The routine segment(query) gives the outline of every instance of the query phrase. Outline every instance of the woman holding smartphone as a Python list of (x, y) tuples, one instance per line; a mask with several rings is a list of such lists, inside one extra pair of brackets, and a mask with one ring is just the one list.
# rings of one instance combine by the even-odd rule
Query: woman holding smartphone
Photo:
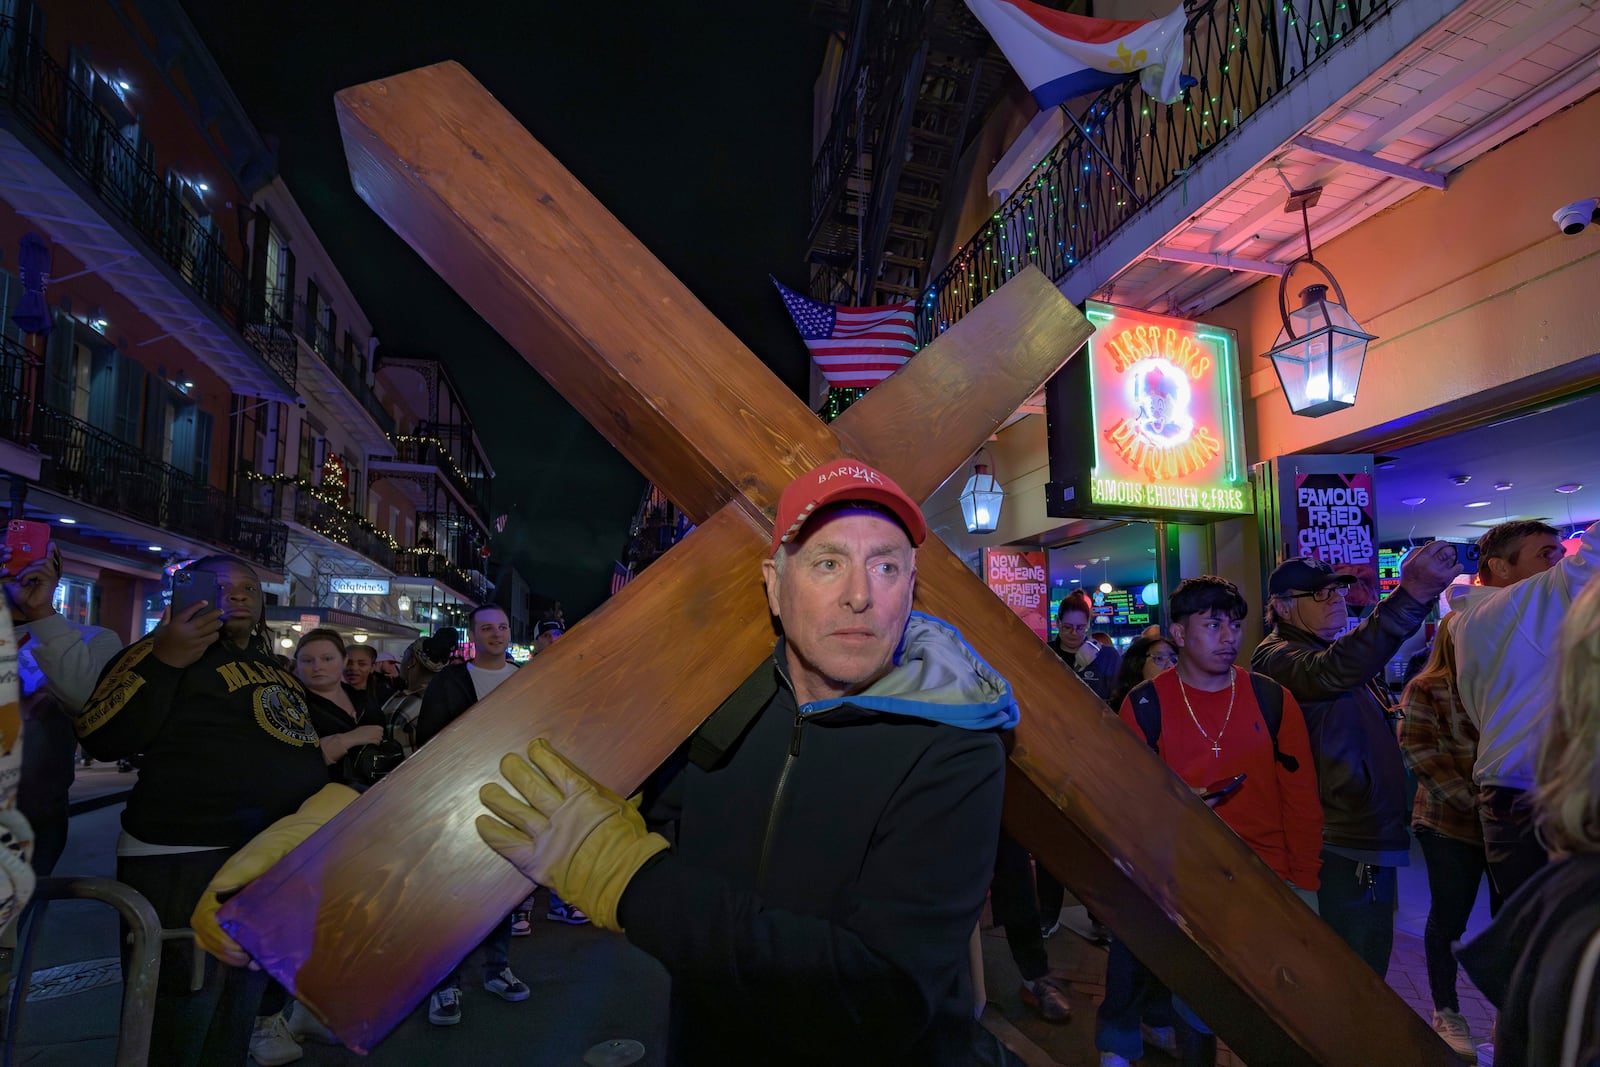
[[(118, 847), (117, 878), (149, 898), (165, 928), (185, 928), (209, 881), (233, 852), (329, 785), (327, 770), (301, 682), (276, 664), (265, 625), (265, 604), (259, 581), (249, 564), (229, 556), (210, 556), (188, 565), (173, 586), (188, 590), (152, 632), (114, 657), (75, 724), (82, 746), (96, 759), (113, 760), (142, 754), (140, 774), (126, 804)], [(302, 1055), (280, 1016), (282, 989), (273, 989), (279, 1004), (262, 1007), (269, 980), (265, 972), (224, 966), (207, 956), (205, 981), (199, 992), (188, 991), (194, 948), (183, 940), (164, 944), (151, 1046), (171, 1065), (243, 1064), (247, 1053), (264, 1065), (284, 1064)]]

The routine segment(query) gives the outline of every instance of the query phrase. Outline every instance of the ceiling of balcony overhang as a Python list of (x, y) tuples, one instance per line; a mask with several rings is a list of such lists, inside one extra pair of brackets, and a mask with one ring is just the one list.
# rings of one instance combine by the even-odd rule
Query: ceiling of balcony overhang
[(1380, 164), (1398, 164), (1444, 176), (1549, 116), (1600, 89), (1600, 8), (1577, 0), (1474, 0), (1446, 19), (1303, 130), (1286, 130), (1283, 146), (1191, 215), (1111, 280), (1109, 297), (1119, 304), (1190, 316), (1214, 307), (1264, 278), (1263, 273), (1160, 259), (1163, 254), (1184, 258), (1221, 256), (1282, 266), (1305, 252), (1301, 216), (1284, 212), (1289, 190), (1322, 185), (1321, 201), (1310, 212), (1312, 239), (1318, 246), (1425, 187), (1417, 182), (1331, 157), (1305, 144), (1307, 138), (1376, 157)]

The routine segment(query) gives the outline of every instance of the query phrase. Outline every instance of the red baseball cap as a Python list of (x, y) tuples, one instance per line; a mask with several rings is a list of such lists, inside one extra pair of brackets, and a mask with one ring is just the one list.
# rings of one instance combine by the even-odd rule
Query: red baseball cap
[(858, 460), (843, 458), (819, 466), (794, 479), (781, 494), (775, 520), (771, 550), (774, 555), (783, 544), (795, 541), (803, 525), (818, 509), (836, 503), (859, 501), (879, 506), (889, 511), (904, 527), (913, 546), (920, 546), (927, 536), (927, 524), (920, 507), (892, 479)]

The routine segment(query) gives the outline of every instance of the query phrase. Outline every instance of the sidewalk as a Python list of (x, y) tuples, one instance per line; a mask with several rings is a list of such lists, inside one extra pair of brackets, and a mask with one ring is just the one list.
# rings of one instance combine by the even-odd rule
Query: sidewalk
[[(513, 968), (535, 991), (525, 1004), (506, 1004), (482, 993), (475, 962), (467, 966), (463, 1025), (444, 1029), (428, 1025), (423, 1004), (371, 1055), (363, 1058), (338, 1048), (307, 1046), (304, 1064), (342, 1067), (481, 1062), (582, 1063), (585, 1051), (608, 1039), (635, 1039), (647, 1048), (644, 1067), (659, 1064), (665, 1039), (667, 978), (657, 963), (620, 939), (586, 927), (568, 927), (536, 920), (533, 936), (512, 941)], [(40, 933), (33, 963), (37, 986), (26, 1007), (19, 1036), (19, 1062), (34, 1067), (78, 1066), (111, 1063), (119, 1016), (120, 978), (116, 966), (118, 924), (109, 907), (69, 900), (50, 907)], [(1104, 994), (1105, 952), (1065, 928), (1046, 943), (1053, 971), (1066, 979), (1076, 1017), (1067, 1025), (1044, 1024), (1020, 1003), (1020, 980), (1000, 929), (989, 927), (986, 915), (982, 941), (989, 1004), (982, 1020), (1031, 1067), (1096, 1067), (1099, 1058), (1093, 1046), (1094, 1010)], [(58, 874), (112, 877), (121, 810), (119, 794), (131, 787), (135, 775), (117, 773), (113, 764), (81, 768), (73, 790), (75, 816)], [(1395, 945), (1388, 976), (1390, 985), (1425, 1020), (1432, 1018), (1420, 932), (1427, 910), (1426, 872), (1418, 865), (1403, 871)], [(1462, 1014), (1485, 1041), (1494, 1013), (1463, 975), (1459, 983)], [(1176, 1062), (1155, 1051), (1139, 1062), (1146, 1067), (1166, 1067)], [(1469, 926), (1469, 936), (1488, 918), (1482, 907)], [(1219, 1064), (1236, 1067), (1242, 1062), (1224, 1050)]]
[(137, 771), (121, 772), (115, 763), (95, 763), (88, 766), (79, 765), (69, 795), (69, 808), (71, 815), (76, 816), (108, 805), (122, 803), (137, 779)]

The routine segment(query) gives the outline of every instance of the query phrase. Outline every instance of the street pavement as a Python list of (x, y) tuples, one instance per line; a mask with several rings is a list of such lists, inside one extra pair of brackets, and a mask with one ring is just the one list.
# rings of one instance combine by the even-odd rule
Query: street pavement
[[(537, 1067), (584, 1067), (586, 1053), (608, 1042), (633, 1041), (643, 1045), (644, 1057), (633, 1062), (650, 1067), (662, 1064), (668, 980), (660, 965), (621, 938), (592, 929), (544, 921), (541, 891), (532, 936), (512, 939), (512, 969), (533, 991), (529, 1000), (511, 1005), (483, 991), (475, 958), (464, 967), (463, 1022), (447, 1029), (430, 1025), (423, 1003), (367, 1057), (340, 1048), (306, 1044), (303, 1064), (316, 1065), (522, 1064)], [(51, 905), (41, 925), (32, 962), (36, 986), (18, 1026), (18, 1063), (35, 1067), (85, 1067), (112, 1062), (119, 1015), (120, 977), (116, 963), (118, 928), (114, 913), (102, 904), (68, 901)], [(983, 1021), (1031, 1067), (1091, 1067), (1099, 1061), (1093, 1046), (1093, 1009), (1102, 995), (1105, 952), (1065, 929), (1047, 942), (1053, 971), (1066, 980), (1076, 1016), (1068, 1025), (1048, 1024), (1034, 1017), (1020, 1002), (1020, 980), (1000, 929), (990, 927), (986, 914), (982, 941), (988, 1002)], [(112, 877), (121, 806), (119, 794), (131, 784), (131, 776), (101, 767), (79, 775), (68, 847), (56, 874)], [(1414, 867), (1402, 871), (1400, 912), (1389, 982), (1425, 1019), (1430, 1015), (1420, 938), (1427, 900), (1426, 877), (1418, 855)], [(1462, 976), (1462, 1010), (1476, 1032), (1486, 1038), (1493, 1010)], [(1488, 917), (1481, 901), (1468, 932), (1480, 929)], [(1141, 1063), (1153, 1067), (1174, 1063), (1154, 1051)], [(1239, 1062), (1224, 1051), (1222, 1067)], [(761, 1063), (760, 1050), (752, 1050), (751, 1064)]]

